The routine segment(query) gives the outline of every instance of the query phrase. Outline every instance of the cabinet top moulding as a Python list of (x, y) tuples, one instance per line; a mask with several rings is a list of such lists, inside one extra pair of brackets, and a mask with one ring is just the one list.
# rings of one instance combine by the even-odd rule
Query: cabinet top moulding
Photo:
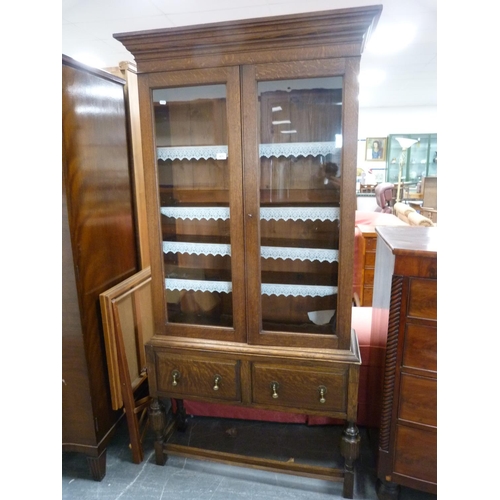
[(306, 59), (358, 56), (362, 53), (366, 42), (377, 23), (382, 10), (381, 4), (363, 7), (303, 13), (285, 16), (276, 16), (225, 22), (114, 34), (114, 38), (121, 42), (134, 55), (138, 73), (230, 65), (288, 61)]

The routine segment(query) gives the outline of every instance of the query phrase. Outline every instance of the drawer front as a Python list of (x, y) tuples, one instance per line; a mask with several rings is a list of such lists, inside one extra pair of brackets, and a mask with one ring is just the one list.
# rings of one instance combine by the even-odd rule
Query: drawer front
[(364, 270), (364, 281), (365, 285), (373, 285), (374, 281), (374, 268), (369, 268)]
[(410, 280), (410, 287), (408, 307), (408, 316), (418, 318), (436, 320), (437, 318), (437, 280), (436, 280), (414, 278)]
[(369, 287), (365, 286), (363, 289), (363, 302), (362, 306), (366, 307), (370, 307), (372, 305), (373, 297), (373, 287)]
[(371, 250), (374, 251), (376, 250), (377, 238), (378, 237), (365, 237), (365, 251)]
[(365, 254), (365, 266), (369, 267), (373, 267), (375, 266), (376, 254), (372, 252)]
[(403, 367), (408, 367), (437, 372), (437, 327), (407, 323), (404, 342), (403, 363)]
[(396, 430), (396, 436), (394, 462), (394, 472), (409, 477), (433, 483), (437, 483), (437, 433), (433, 431), (422, 430), (399, 425)]
[(437, 427), (437, 381), (435, 380), (402, 373), (400, 382), (399, 413), (399, 418), (407, 421)]
[(298, 367), (287, 367), (268, 364), (254, 363), (252, 367), (252, 398), (254, 403), (258, 404), (274, 406), (300, 408), (320, 411), (347, 412), (347, 394), (348, 368), (340, 367), (323, 371), (305, 369)]
[(156, 353), (157, 386), (159, 391), (172, 396), (186, 398), (195, 397), (238, 402), (241, 402), (240, 379), (240, 362), (236, 360), (226, 360), (179, 355), (161, 351)]

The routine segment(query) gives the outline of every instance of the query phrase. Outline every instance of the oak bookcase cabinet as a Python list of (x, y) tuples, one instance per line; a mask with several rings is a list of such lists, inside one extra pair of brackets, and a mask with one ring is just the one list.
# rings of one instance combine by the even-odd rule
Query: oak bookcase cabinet
[[(149, 415), (156, 434), (156, 462), (163, 465), (166, 453), (180, 452), (165, 438), (168, 422), (160, 398), (174, 398), (177, 402), (176, 424), (184, 426), (183, 399), (340, 418), (346, 422), (340, 446), (345, 465), (322, 475), (344, 483), (344, 496), (353, 498), (354, 463), (359, 451), (359, 432), (355, 426), (360, 358), (357, 337), (351, 326), (356, 162), (358, 115), (358, 74), (362, 49), (380, 14), (381, 6), (359, 8), (113, 35), (134, 55), (137, 65), (147, 210), (149, 225), (155, 334), (146, 347), (152, 404)], [(299, 473), (321, 475), (317, 469), (222, 454), (208, 450), (190, 450), (193, 455), (245, 465)]]
[(134, 274), (138, 269), (138, 254), (136, 245), (132, 181), (129, 158), (124, 90), (125, 81), (105, 72), (89, 68), (64, 55), (62, 61), (62, 445), (63, 451), (84, 453), (87, 457), (92, 477), (96, 480), (102, 480), (106, 471), (106, 446), (123, 411), (112, 410), (103, 332), (99, 303), (99, 294)]

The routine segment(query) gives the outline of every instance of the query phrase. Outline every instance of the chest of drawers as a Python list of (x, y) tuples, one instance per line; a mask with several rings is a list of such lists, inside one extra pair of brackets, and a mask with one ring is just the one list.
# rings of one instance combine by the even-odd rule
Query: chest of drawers
[(362, 306), (366, 307), (370, 307), (372, 304), (375, 261), (377, 234), (374, 226), (368, 225), (357, 225), (361, 232), (360, 249), (362, 257), (361, 282), (361, 288), (360, 301)]
[[(437, 241), (437, 228), (411, 227), (382, 227), (377, 229), (378, 234), (374, 286), (372, 336), (386, 336), (386, 347), (382, 410), (377, 469), (380, 482), (378, 490), (379, 500), (397, 499), (399, 484), (431, 493), (437, 492)], [(376, 342), (383, 342), (379, 337)]]

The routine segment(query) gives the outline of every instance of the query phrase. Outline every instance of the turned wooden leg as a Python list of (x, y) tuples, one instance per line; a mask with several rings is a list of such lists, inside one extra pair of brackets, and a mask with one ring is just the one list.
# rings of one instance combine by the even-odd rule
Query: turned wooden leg
[(341, 455), (345, 458), (343, 493), (343, 497), (351, 499), (353, 498), (354, 486), (354, 461), (359, 457), (360, 443), (361, 439), (357, 426), (352, 422), (347, 422), (347, 423), (343, 431), (341, 442)]
[(377, 486), (376, 490), (377, 492), (377, 496), (379, 500), (395, 500), (399, 497), (399, 493), (400, 489), (399, 485), (390, 481), (382, 480), (379, 479), (377, 482)]
[(164, 404), (157, 398), (153, 398), (148, 409), (148, 415), (151, 428), (154, 433), (155, 437), (154, 447), (155, 451), (155, 459), (157, 465), (165, 465), (166, 457), (163, 451), (163, 447), (166, 427), (167, 419)]
[(182, 399), (176, 399), (176, 407), (177, 407), (175, 416), (177, 429), (182, 432), (186, 430), (187, 426), (187, 418), (185, 409), (184, 404)]
[(106, 449), (104, 449), (98, 457), (93, 457), (87, 456), (87, 461), (93, 480), (98, 481), (102, 481), (106, 473)]

